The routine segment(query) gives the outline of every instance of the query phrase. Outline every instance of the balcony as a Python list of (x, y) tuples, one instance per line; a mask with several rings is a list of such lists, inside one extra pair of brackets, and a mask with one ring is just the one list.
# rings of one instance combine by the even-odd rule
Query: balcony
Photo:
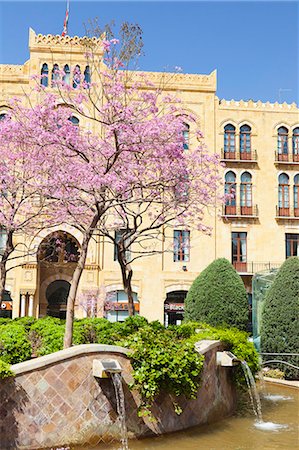
[(278, 153), (276, 150), (275, 153), (275, 164), (278, 165), (283, 164), (281, 165), (294, 164), (299, 164), (299, 154), (289, 153)]
[(234, 261), (232, 264), (238, 273), (249, 275), (252, 275), (258, 272), (274, 269), (281, 267), (281, 263), (273, 262), (238, 262)]
[(276, 219), (292, 219), (298, 220), (299, 218), (299, 208), (292, 207), (282, 207), (276, 206)]
[(256, 150), (252, 150), (249, 152), (242, 152), (238, 151), (232, 152), (233, 151), (227, 152), (226, 153), (222, 147), (221, 152), (221, 160), (222, 162), (231, 163), (257, 163), (257, 152)]
[(258, 218), (258, 206), (256, 205), (250, 206), (228, 205), (223, 205), (222, 210), (222, 217), (229, 219), (229, 218), (254, 219)]

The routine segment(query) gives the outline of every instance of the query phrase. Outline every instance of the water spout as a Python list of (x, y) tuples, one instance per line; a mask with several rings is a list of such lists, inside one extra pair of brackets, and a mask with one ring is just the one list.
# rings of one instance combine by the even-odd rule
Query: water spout
[(245, 361), (242, 361), (242, 366), (247, 384), (251, 402), (253, 409), (254, 413), (256, 416), (259, 422), (263, 422), (262, 413), (261, 403), (259, 395), (257, 390), (255, 381), (251, 371), (248, 365)]
[(128, 444), (128, 440), (126, 422), (125, 400), (124, 395), (122, 383), (122, 378), (119, 372), (111, 372), (111, 378), (114, 386), (117, 403), (117, 411), (120, 423), (121, 434), (121, 438), (122, 450), (129, 450)]

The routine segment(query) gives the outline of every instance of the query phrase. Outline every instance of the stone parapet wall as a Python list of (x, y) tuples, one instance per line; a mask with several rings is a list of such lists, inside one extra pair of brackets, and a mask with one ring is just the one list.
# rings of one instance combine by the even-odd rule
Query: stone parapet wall
[[(12, 367), (16, 374), (15, 378), (2, 380), (0, 384), (0, 449), (39, 449), (71, 445), (96, 444), (118, 440), (120, 435), (120, 425), (117, 414), (115, 394), (111, 379), (95, 379), (92, 373), (93, 359), (116, 359), (122, 367), (123, 386), (125, 398), (127, 428), (131, 438), (167, 433), (218, 420), (234, 412), (236, 401), (235, 387), (232, 382), (230, 369), (216, 366), (216, 353), (221, 347), (221, 343), (206, 346), (204, 370), (202, 385), (195, 400), (188, 400), (182, 397), (174, 397), (162, 392), (153, 407), (154, 422), (147, 419), (138, 417), (138, 408), (140, 401), (138, 393), (130, 390), (128, 386), (132, 379), (132, 370), (129, 357), (129, 351), (120, 347), (98, 345), (94, 344), (78, 346), (27, 362), (18, 364)], [(173, 405), (175, 401), (183, 410), (182, 414), (176, 415)]]

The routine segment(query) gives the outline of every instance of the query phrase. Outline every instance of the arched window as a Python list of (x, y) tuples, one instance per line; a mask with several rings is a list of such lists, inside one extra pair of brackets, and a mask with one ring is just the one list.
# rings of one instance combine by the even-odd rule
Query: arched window
[(252, 177), (250, 173), (249, 172), (245, 172), (241, 175), (240, 196), (241, 214), (244, 215), (251, 215), (252, 213)]
[(71, 116), (68, 120), (73, 124), (77, 126), (79, 126), (79, 122), (80, 122), (78, 118), (74, 116)]
[(235, 153), (236, 148), (235, 135), (235, 127), (231, 124), (229, 124), (224, 127), (224, 158), (227, 159), (234, 159), (236, 158)]
[(85, 88), (86, 87), (87, 88), (91, 82), (90, 68), (89, 65), (87, 65), (84, 72), (84, 80), (86, 84)]
[(281, 174), (280, 174), (278, 179), (279, 183), (278, 192), (278, 215), (281, 216), (289, 216), (289, 177), (287, 174), (283, 173)]
[(7, 114), (5, 113), (0, 113), (0, 121), (4, 120), (7, 116)]
[(59, 68), (58, 64), (54, 64), (52, 71), (51, 82), (53, 88), (55, 86), (57, 81), (59, 81), (60, 76), (59, 73)]
[(294, 178), (294, 185), (293, 189), (294, 197), (294, 215), (295, 217), (299, 217), (299, 174), (296, 174)]
[(247, 125), (244, 125), (240, 127), (240, 159), (245, 160), (250, 160), (251, 158), (251, 127)]
[(64, 71), (63, 80), (65, 84), (70, 85), (70, 69), (68, 64), (67, 63), (64, 67)]
[[(122, 322), (129, 316), (128, 307), (128, 301), (127, 294), (122, 290), (117, 290), (107, 294), (104, 306), (106, 318), (111, 322)], [(137, 294), (133, 292), (134, 307), (137, 314), (139, 313), (139, 302), (137, 296)]]
[(78, 65), (76, 65), (73, 74), (73, 88), (77, 88), (79, 86), (81, 79), (81, 73), (80, 66)]
[(42, 66), (41, 73), (41, 85), (45, 87), (49, 86), (48, 85), (48, 66), (45, 62)]
[(225, 178), (225, 194), (230, 196), (230, 197), (226, 199), (225, 214), (236, 214), (236, 176), (234, 172), (230, 171), (226, 173)]
[(183, 146), (184, 150), (188, 150), (189, 148), (189, 135), (190, 127), (187, 123), (183, 123)]
[(288, 129), (285, 127), (280, 127), (278, 130), (278, 144), (277, 142), (278, 148), (278, 160), (281, 161), (288, 161)]
[(299, 127), (296, 127), (293, 131), (292, 141), (293, 159), (294, 162), (299, 162)]

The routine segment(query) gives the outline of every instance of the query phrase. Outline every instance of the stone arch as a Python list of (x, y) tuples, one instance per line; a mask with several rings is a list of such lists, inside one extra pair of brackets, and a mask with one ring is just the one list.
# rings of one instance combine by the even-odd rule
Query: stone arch
[(74, 236), (66, 231), (59, 229), (56, 231), (52, 231), (49, 233), (45, 233), (46, 235), (40, 242), (37, 253), (37, 297), (39, 300), (39, 316), (45, 316), (48, 312), (48, 306), (47, 289), (52, 282), (60, 281), (61, 287), (65, 282), (70, 283), (77, 263), (76, 263), (80, 250), (80, 244)]

